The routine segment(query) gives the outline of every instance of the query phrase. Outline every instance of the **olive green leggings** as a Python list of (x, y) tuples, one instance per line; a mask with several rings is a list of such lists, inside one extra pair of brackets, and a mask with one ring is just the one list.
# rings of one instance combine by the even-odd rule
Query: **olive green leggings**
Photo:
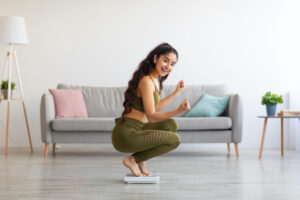
[(126, 117), (115, 118), (115, 126), (112, 133), (112, 143), (115, 149), (121, 152), (128, 153), (133, 153), (132, 155), (135, 159), (137, 163), (141, 162), (168, 152), (176, 148), (180, 143), (180, 138), (176, 131), (178, 127), (177, 122), (173, 119), (168, 119), (163, 121), (152, 123), (144, 123), (138, 120), (132, 118)]

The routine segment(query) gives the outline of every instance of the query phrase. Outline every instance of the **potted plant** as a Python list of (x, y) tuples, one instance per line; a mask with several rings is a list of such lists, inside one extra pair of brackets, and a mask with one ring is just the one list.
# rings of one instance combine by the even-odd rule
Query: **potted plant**
[(261, 100), (262, 105), (266, 105), (267, 114), (268, 116), (275, 115), (276, 113), (276, 107), (278, 103), (283, 103), (283, 100), (282, 95), (278, 96), (277, 94), (272, 94), (270, 91), (268, 92), (263, 96), (262, 97), (262, 102)]
[[(8, 97), (8, 80), (4, 81), (6, 80), (2, 80), (1, 89), (4, 99), (7, 99)], [(12, 98), (12, 93), (15, 87), (15, 83), (13, 82), (11, 82), (11, 96)]]

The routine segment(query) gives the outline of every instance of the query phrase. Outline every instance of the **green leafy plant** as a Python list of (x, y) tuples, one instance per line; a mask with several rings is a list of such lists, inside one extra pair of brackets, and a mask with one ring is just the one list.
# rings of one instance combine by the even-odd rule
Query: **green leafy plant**
[[(8, 89), (8, 79), (7, 81), (3, 80), (2, 79), (1, 89), (3, 90), (4, 89)], [(15, 87), (15, 83), (13, 82), (11, 82), (11, 89), (12, 91)]]
[(264, 105), (275, 105), (279, 103), (281, 103), (279, 104), (283, 103), (283, 100), (282, 95), (278, 96), (277, 94), (272, 94), (270, 91), (268, 92), (263, 96), (262, 95), (262, 99), (261, 104)]

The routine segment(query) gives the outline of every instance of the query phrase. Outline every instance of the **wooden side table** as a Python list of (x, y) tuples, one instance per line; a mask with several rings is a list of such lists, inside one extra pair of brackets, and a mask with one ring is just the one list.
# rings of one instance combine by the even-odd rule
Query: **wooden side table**
[(284, 118), (299, 118), (300, 120), (300, 116), (258, 116), (258, 118), (264, 118), (264, 125), (262, 135), (260, 150), (259, 155), (259, 159), (261, 159), (262, 155), (264, 140), (266, 132), (267, 123), (269, 118), (277, 119), (281, 119), (281, 156), (284, 156)]

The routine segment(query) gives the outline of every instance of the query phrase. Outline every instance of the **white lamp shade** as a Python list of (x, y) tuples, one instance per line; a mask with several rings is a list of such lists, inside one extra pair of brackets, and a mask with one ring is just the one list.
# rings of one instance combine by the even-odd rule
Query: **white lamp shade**
[(0, 19), (0, 43), (7, 44), (19, 44), (21, 45), (28, 44), (28, 41), (26, 28), (25, 21), (23, 17), (15, 16), (1, 16)]

